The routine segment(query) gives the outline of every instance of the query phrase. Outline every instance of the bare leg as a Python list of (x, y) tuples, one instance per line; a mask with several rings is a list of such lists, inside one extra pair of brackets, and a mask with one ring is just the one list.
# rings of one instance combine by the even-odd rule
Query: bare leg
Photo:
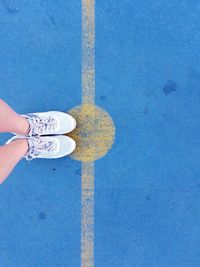
[(26, 153), (28, 149), (28, 144), (26, 139), (22, 139), (14, 141), (13, 142), (6, 145), (0, 147), (0, 183), (3, 183), (13, 169), (16, 165), (22, 158)]
[(29, 124), (26, 119), (18, 114), (7, 105), (4, 101), (0, 99), (0, 132), (13, 132), (19, 134), (26, 134), (29, 128)]

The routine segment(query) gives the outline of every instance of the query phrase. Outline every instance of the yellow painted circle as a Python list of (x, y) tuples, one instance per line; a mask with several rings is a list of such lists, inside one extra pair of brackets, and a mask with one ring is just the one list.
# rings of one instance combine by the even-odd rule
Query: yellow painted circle
[(67, 135), (75, 140), (77, 144), (77, 149), (70, 155), (73, 159), (84, 162), (91, 162), (96, 160), (102, 157), (109, 151), (112, 146), (114, 142), (115, 132), (115, 127), (113, 121), (107, 112), (101, 108), (95, 105), (88, 104), (85, 104), (75, 107), (68, 112), (70, 114), (75, 118), (77, 122), (77, 126), (75, 130)]

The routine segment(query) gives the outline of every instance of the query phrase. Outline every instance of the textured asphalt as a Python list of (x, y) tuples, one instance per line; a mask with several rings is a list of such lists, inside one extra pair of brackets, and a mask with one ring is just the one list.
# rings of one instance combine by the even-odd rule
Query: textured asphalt
[[(199, 1), (159, 0), (128, 0), (120, 1), (102, 0), (96, 2), (96, 104), (108, 111), (116, 125), (116, 139), (113, 148), (106, 156), (95, 163), (95, 267), (193, 267), (200, 266), (200, 208), (200, 138), (200, 6)], [(73, 0), (28, 0), (15, 1), (1, 0), (0, 8), (0, 96), (20, 113), (53, 110), (66, 111), (81, 103), (81, 1)], [(69, 158), (55, 160), (36, 160), (29, 163), (23, 160), (0, 188), (0, 267), (80, 267), (80, 222), (81, 164)], [(10, 135), (2, 133), (0, 143), (4, 143)]]

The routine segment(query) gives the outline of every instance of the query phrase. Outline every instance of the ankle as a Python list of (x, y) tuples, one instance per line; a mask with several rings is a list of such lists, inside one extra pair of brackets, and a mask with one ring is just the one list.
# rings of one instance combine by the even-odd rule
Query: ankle
[(25, 117), (19, 116), (21, 117), (20, 132), (18, 132), (19, 134), (26, 135), (28, 134), (30, 129), (30, 125), (28, 121)]
[(21, 155), (24, 156), (26, 155), (29, 149), (28, 139), (24, 138), (23, 139), (19, 139), (14, 141), (11, 143), (9, 144), (16, 144), (14, 145), (18, 146), (18, 151), (21, 151)]

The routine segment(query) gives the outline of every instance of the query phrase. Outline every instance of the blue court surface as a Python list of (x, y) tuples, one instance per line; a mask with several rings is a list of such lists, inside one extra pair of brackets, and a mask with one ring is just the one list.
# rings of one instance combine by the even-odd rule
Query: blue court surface
[[(94, 267), (200, 267), (200, 3), (196, 0), (134, 0), (115, 1), (107, 0), (96, 0), (96, 104), (108, 112), (114, 121), (116, 129), (115, 143), (109, 153), (95, 163), (95, 188)], [(32, 0), (26, 1), (0, 0), (0, 97), (20, 113), (54, 110), (67, 111), (81, 103), (81, 0)], [(81, 163), (70, 158), (64, 158), (57, 160), (35, 160), (31, 162), (21, 161), (9, 178), (0, 187), (0, 267), (77, 267), (81, 265)], [(2, 134), (0, 140), (1, 145), (9, 138), (11, 134)]]

